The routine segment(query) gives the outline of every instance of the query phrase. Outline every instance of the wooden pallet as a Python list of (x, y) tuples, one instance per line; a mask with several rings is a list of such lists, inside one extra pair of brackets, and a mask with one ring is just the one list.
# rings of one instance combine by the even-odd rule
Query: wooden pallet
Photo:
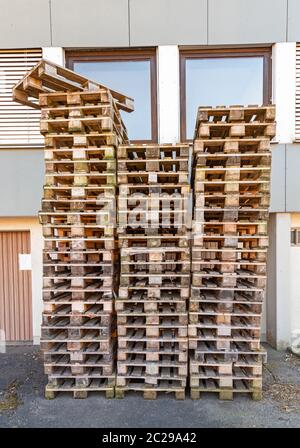
[(270, 156), (271, 145), (268, 137), (253, 137), (249, 138), (235, 138), (213, 139), (195, 138), (193, 145), (193, 152), (195, 156), (195, 162), (197, 162), (198, 158), (205, 157), (213, 158), (226, 155), (231, 156), (233, 155), (241, 158), (245, 156), (246, 157), (257, 154), (261, 154), (266, 157)]
[(104, 393), (107, 398), (114, 398), (115, 394), (115, 381), (114, 377), (108, 380), (103, 378), (95, 379), (90, 380), (88, 386), (78, 386), (74, 380), (69, 378), (65, 379), (61, 379), (54, 384), (51, 382), (47, 384), (45, 391), (45, 399), (54, 399), (58, 393), (68, 392), (73, 394), (73, 398), (80, 399), (87, 398), (89, 393)]
[(177, 400), (185, 400), (185, 387), (173, 383), (172, 380), (161, 380), (157, 386), (152, 386), (136, 380), (132, 380), (128, 379), (125, 386), (117, 386), (115, 389), (115, 397), (122, 400), (125, 396), (125, 394), (131, 391), (132, 392), (142, 393), (144, 399), (154, 400), (157, 399), (160, 393), (167, 394), (174, 394)]
[[(113, 98), (118, 108), (130, 112), (134, 109), (132, 99), (118, 92), (112, 90), (98, 83), (89, 80), (83, 76), (49, 61), (41, 60), (36, 66), (31, 69), (17, 85), (13, 88), (13, 96), (14, 100), (20, 103), (34, 108), (38, 108), (42, 106), (48, 105), (48, 99), (53, 91), (53, 96), (57, 94), (61, 95), (66, 91), (68, 96), (68, 92), (74, 92), (73, 101), (75, 96), (80, 97), (82, 91), (91, 91), (95, 96), (95, 91), (105, 91), (107, 96)], [(47, 94), (41, 97), (41, 105), (32, 99), (38, 99), (42, 93)], [(45, 100), (46, 104), (42, 101)]]
[(213, 380), (204, 380), (199, 383), (199, 387), (193, 388), (190, 389), (190, 396), (192, 400), (196, 400), (202, 397), (202, 393), (213, 393), (217, 394), (220, 400), (233, 400), (234, 394), (250, 394), (252, 399), (255, 401), (258, 401), (262, 399), (262, 388), (258, 387), (253, 387), (251, 382), (239, 380), (233, 380), (233, 388), (220, 388), (217, 382)]

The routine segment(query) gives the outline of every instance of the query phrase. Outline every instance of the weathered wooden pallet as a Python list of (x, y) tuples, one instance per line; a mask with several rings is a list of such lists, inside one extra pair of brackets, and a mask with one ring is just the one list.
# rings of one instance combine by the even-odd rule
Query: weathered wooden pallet
[(193, 233), (193, 244), (198, 248), (212, 248), (214, 243), (218, 249), (224, 248), (243, 249), (247, 249), (258, 248), (263, 249), (268, 247), (268, 236), (257, 235), (253, 234), (238, 234), (234, 235), (230, 233), (224, 235), (222, 234), (207, 232), (207, 234), (203, 233)]
[(229, 364), (225, 365), (203, 366), (198, 364), (193, 366), (190, 372), (190, 386), (193, 388), (199, 388), (202, 380), (214, 380), (217, 384), (219, 388), (232, 388), (234, 380), (243, 381), (247, 381), (254, 388), (262, 388), (262, 363), (256, 366), (248, 366), (236, 367)]
[(190, 303), (189, 312), (189, 319), (190, 323), (197, 323), (202, 320), (202, 316), (211, 315), (216, 315), (216, 321), (222, 323), (230, 322), (233, 315), (234, 316), (246, 317), (257, 316), (261, 316), (262, 308), (262, 303), (254, 303), (250, 302), (238, 303), (233, 302), (229, 303), (226, 301), (220, 303), (216, 302), (214, 303), (204, 302), (206, 301), (199, 302), (195, 301)]
[[(195, 206), (199, 209), (203, 208), (208, 209), (212, 208), (213, 209), (217, 208), (224, 212), (224, 221), (228, 215), (228, 219), (231, 215), (235, 217), (234, 213), (234, 209), (248, 212), (247, 211), (252, 208), (253, 209), (265, 209), (267, 212), (270, 202), (270, 195), (262, 193), (257, 195), (249, 194), (241, 195), (238, 193), (226, 194), (205, 194), (197, 197), (195, 202)], [(197, 220), (197, 213), (196, 218)]]
[(43, 314), (42, 331), (43, 335), (45, 335), (51, 330), (67, 330), (70, 337), (74, 337), (81, 338), (81, 334), (85, 334), (86, 330), (94, 330), (98, 332), (103, 335), (106, 335), (109, 329), (114, 326), (114, 316), (111, 314), (99, 314), (95, 317), (89, 317), (85, 315), (77, 314), (72, 314), (69, 316), (63, 316), (55, 315)]
[(114, 186), (106, 185), (99, 185), (93, 184), (90, 185), (78, 187), (70, 185), (63, 186), (63, 185), (44, 186), (43, 195), (43, 200), (54, 200), (70, 200), (74, 199), (89, 200), (96, 200), (99, 196), (100, 201), (107, 199), (115, 198), (116, 191)]
[(273, 105), (264, 106), (258, 105), (231, 105), (227, 106), (222, 106), (212, 107), (200, 106), (198, 109), (196, 122), (218, 122), (222, 121), (229, 122), (240, 122), (267, 121), (274, 122), (276, 117), (275, 112), (275, 106)]
[(260, 347), (260, 326), (252, 327), (245, 324), (242, 328), (242, 324), (237, 328), (227, 326), (223, 328), (225, 335), (222, 335), (222, 329), (217, 326), (213, 329), (208, 323), (206, 327), (203, 323), (201, 328), (194, 325), (189, 325), (188, 332), (189, 330), (189, 349), (193, 350), (197, 349), (198, 344), (200, 341), (205, 342), (214, 342), (219, 350), (226, 350), (230, 348), (233, 342), (241, 343), (248, 343), (252, 350), (258, 350)]
[(94, 342), (98, 342), (99, 344), (100, 350), (106, 350), (110, 352), (110, 348), (112, 344), (112, 332), (107, 330), (111, 327), (106, 326), (95, 328), (83, 328), (74, 326), (71, 328), (67, 328), (56, 326), (51, 327), (47, 326), (42, 328), (41, 340), (42, 340), (46, 346), (47, 341), (48, 343), (57, 342), (66, 342), (69, 351), (76, 351), (81, 350), (81, 348), (84, 344)]
[(62, 117), (57, 117), (53, 119), (45, 119), (41, 118), (40, 125), (40, 130), (41, 134), (47, 135), (53, 133), (65, 133), (80, 132), (84, 133), (96, 132), (100, 133), (105, 132), (111, 132), (116, 131), (116, 127), (112, 118), (108, 116), (100, 117), (84, 117), (80, 116), (78, 117), (70, 117), (66, 118)]
[(218, 336), (230, 336), (237, 330), (242, 330), (251, 331), (255, 335), (260, 333), (261, 314), (255, 313), (233, 314), (235, 313), (222, 313), (207, 309), (207, 312), (199, 313), (195, 322), (189, 324), (188, 332), (189, 336), (194, 337), (203, 329), (208, 329), (213, 331)]
[(242, 259), (235, 261), (230, 261), (224, 262), (212, 259), (213, 260), (205, 261), (200, 260), (195, 257), (194, 261), (192, 261), (191, 267), (191, 271), (196, 273), (199, 272), (207, 272), (207, 269), (210, 269), (221, 274), (228, 273), (241, 272), (249, 272), (251, 276), (251, 274), (266, 274), (267, 269), (265, 262), (253, 259)]
[(128, 286), (119, 288), (118, 297), (122, 300), (126, 299), (127, 300), (134, 300), (137, 292), (143, 292), (148, 299), (157, 300), (162, 298), (167, 293), (171, 294), (177, 297), (180, 296), (181, 299), (188, 299), (190, 292), (190, 287), (183, 287), (176, 280), (171, 282), (167, 280), (162, 283), (158, 288), (156, 285), (152, 286), (146, 285), (146, 281), (137, 279), (134, 283)]
[(117, 148), (119, 144), (123, 140), (114, 132), (106, 132), (98, 133), (95, 132), (86, 134), (80, 133), (64, 133), (66, 134), (58, 133), (52, 133), (46, 136), (45, 137), (45, 145), (46, 149), (75, 148), (85, 148), (90, 147), (99, 148), (105, 146)]
[(93, 238), (91, 237), (87, 238), (73, 237), (65, 238), (67, 237), (53, 238), (44, 238), (44, 251), (62, 250), (79, 252), (83, 252), (91, 250), (97, 250), (110, 251), (115, 248), (115, 241), (113, 238), (103, 237), (99, 238)]
[[(186, 351), (188, 347), (188, 340), (186, 336), (179, 336), (177, 332), (172, 328), (162, 328), (158, 336), (154, 336), (148, 337), (145, 327), (136, 328), (132, 327), (127, 330), (125, 335), (123, 336), (119, 334), (118, 337), (118, 347), (122, 349), (128, 349), (133, 342), (144, 342), (147, 350), (151, 351), (156, 351), (165, 345), (163, 344), (178, 343), (178, 350)], [(185, 328), (184, 331), (185, 334)]]
[(92, 172), (76, 173), (64, 172), (66, 173), (57, 173), (45, 174), (45, 184), (50, 187), (57, 185), (66, 186), (80, 187), (84, 187), (95, 184), (100, 185), (107, 185), (112, 186), (116, 185), (116, 176), (114, 172), (108, 173), (101, 173), (97, 171)]
[(129, 264), (140, 261), (143, 261), (145, 264), (154, 262), (160, 264), (173, 264), (177, 262), (185, 264), (189, 262), (190, 256), (190, 252), (189, 248), (168, 246), (156, 248), (146, 247), (121, 248), (121, 263), (124, 265)]
[(176, 247), (185, 248), (189, 247), (190, 236), (186, 231), (182, 234), (178, 234), (173, 232), (167, 233), (164, 228), (158, 228), (154, 229), (156, 234), (150, 234), (151, 229), (149, 229), (149, 234), (139, 233), (138, 232), (139, 229), (135, 229), (135, 233), (119, 234), (119, 246), (122, 248), (138, 248), (140, 247), (155, 248), (164, 250), (165, 247)]
[[(138, 381), (144, 385), (148, 385), (159, 386), (161, 381), (167, 381), (182, 388), (186, 387), (187, 379), (187, 375), (178, 375), (178, 368), (170, 367), (162, 367), (159, 371), (158, 375), (154, 375), (146, 373), (146, 365), (140, 366), (134, 366), (128, 367), (126, 376), (118, 373), (117, 372), (116, 385), (118, 387), (126, 387), (129, 381)], [(187, 369), (187, 363), (185, 366), (185, 372)], [(150, 369), (151, 363), (148, 363)], [(154, 366), (157, 363), (153, 363)]]
[[(50, 311), (49, 309), (43, 313), (42, 317), (43, 325), (47, 325), (61, 318), (65, 321), (70, 323), (71, 326), (75, 325), (84, 325), (84, 323), (92, 320), (100, 321), (102, 325), (110, 324), (113, 318), (111, 309), (112, 301), (103, 301), (99, 304), (97, 303), (87, 304), (81, 313), (75, 306), (73, 312), (71, 303), (66, 303), (60, 304), (58, 303), (52, 304), (52, 310)], [(105, 309), (105, 304), (107, 309), (109, 310)]]
[(105, 222), (105, 217), (107, 217), (107, 226), (109, 223), (109, 218), (111, 215), (115, 221), (116, 219), (116, 214), (114, 210), (116, 206), (116, 198), (103, 198), (99, 197), (100, 199), (94, 198), (84, 200), (80, 198), (76, 199), (75, 198), (71, 199), (66, 198), (62, 199), (50, 199), (42, 200), (42, 208), (39, 213), (40, 223), (43, 224), (60, 221), (67, 224), (80, 223), (82, 222), (86, 224), (97, 224), (102, 228)]
[[(188, 366), (187, 362), (178, 362), (178, 358), (172, 355), (161, 354), (158, 361), (148, 361), (144, 354), (131, 353), (125, 361), (118, 361), (117, 366), (117, 371), (118, 377), (128, 378), (145, 378), (145, 382), (149, 384), (157, 384), (160, 379), (169, 378), (182, 380), (186, 381), (188, 370)], [(125, 381), (121, 384), (123, 378), (119, 378), (119, 382), (117, 379), (117, 385), (123, 385)]]
[(195, 167), (198, 169), (204, 168), (211, 169), (215, 167), (227, 168), (229, 170), (233, 168), (243, 168), (250, 167), (255, 168), (262, 167), (266, 167), (270, 166), (271, 162), (271, 153), (256, 153), (252, 154), (246, 153), (241, 154), (237, 153), (236, 155), (232, 154), (214, 154), (200, 153), (197, 155), (197, 159)]
[(150, 349), (145, 341), (134, 341), (128, 343), (125, 348), (118, 348), (117, 357), (118, 361), (126, 361), (132, 357), (132, 355), (143, 355), (143, 357), (146, 361), (157, 362), (164, 356), (170, 357), (174, 360), (179, 363), (186, 363), (188, 360), (188, 352), (187, 348), (183, 350), (179, 342), (165, 342), (160, 345), (156, 350)]
[(193, 152), (195, 157), (194, 162), (197, 163), (199, 157), (208, 157), (210, 158), (227, 155), (234, 155), (238, 157), (249, 156), (257, 154), (262, 154), (267, 157), (271, 149), (270, 138), (266, 137), (252, 137), (248, 138), (235, 138), (213, 139), (195, 138), (193, 145)]
[[(55, 121), (71, 119), (73, 120), (88, 119), (86, 118), (98, 119), (103, 122), (105, 117), (111, 120), (112, 125), (108, 125), (107, 130), (114, 130), (125, 142), (128, 141), (127, 131), (120, 114), (114, 102), (96, 102), (96, 104), (75, 104), (63, 105), (52, 107), (43, 107), (41, 111), (41, 128), (46, 130), (50, 124), (50, 131), (54, 125), (55, 129), (60, 129), (57, 124), (47, 123), (47, 120)], [(71, 132), (73, 132), (73, 128), (68, 126), (66, 127), (64, 123), (62, 129), (66, 129)], [(100, 128), (104, 129), (105, 124)]]
[(266, 277), (265, 275), (254, 277), (254, 275), (250, 276), (248, 275), (242, 276), (231, 274), (221, 274), (218, 276), (204, 275), (202, 276), (197, 273), (192, 273), (192, 285), (195, 286), (201, 287), (202, 290), (215, 288), (218, 289), (230, 289), (234, 290), (239, 289), (242, 291), (244, 289), (264, 289), (266, 286)]
[(141, 281), (141, 280), (145, 282), (145, 286), (149, 286), (150, 288), (159, 287), (164, 284), (164, 281), (167, 280), (172, 282), (175, 281), (177, 282), (177, 288), (189, 288), (190, 284), (190, 278), (189, 274), (149, 274), (142, 271), (140, 271), (135, 274), (130, 275), (126, 274), (122, 274), (120, 278), (120, 287), (124, 287), (128, 288), (136, 286), (137, 282)]
[(57, 394), (65, 392), (71, 392), (74, 398), (82, 399), (87, 397), (89, 393), (104, 393), (107, 398), (114, 398), (115, 393), (115, 378), (113, 377), (109, 379), (102, 378), (94, 379), (90, 379), (88, 386), (78, 386), (75, 380), (71, 378), (66, 379), (62, 378), (57, 381), (55, 385), (51, 382), (48, 383), (45, 390), (45, 398), (50, 399), (54, 399)]
[(96, 293), (98, 300), (104, 299), (102, 300), (112, 299), (115, 293), (114, 287), (100, 287), (96, 288), (94, 284), (93, 286), (84, 289), (82, 288), (65, 288), (63, 287), (58, 290), (56, 289), (46, 291), (44, 288), (43, 293), (43, 301), (49, 301), (56, 302), (64, 295), (68, 295), (68, 297), (71, 297), (71, 300), (82, 301), (88, 301), (91, 297), (95, 297)]
[(101, 353), (94, 354), (79, 352), (69, 352), (65, 351), (64, 353), (60, 352), (45, 352), (44, 357), (45, 367), (71, 367), (69, 368), (94, 367), (111, 366), (114, 361), (115, 352), (101, 354)]
[(241, 123), (233, 124), (235, 123), (217, 122), (209, 122), (207, 123), (200, 123), (197, 133), (197, 137), (208, 138), (216, 138), (237, 137), (241, 138), (246, 137), (261, 137), (261, 136), (273, 138), (276, 133), (276, 128), (274, 123), (270, 122), (251, 122)]
[(110, 264), (115, 262), (116, 258), (116, 252), (114, 249), (108, 250), (101, 250), (100, 248), (81, 250), (70, 250), (69, 248), (59, 247), (55, 247), (49, 250), (45, 249), (43, 251), (43, 260), (44, 266), (53, 265), (51, 264), (58, 265), (74, 265), (78, 264), (78, 266), (88, 265), (106, 264)]
[(203, 290), (200, 287), (191, 287), (190, 305), (196, 302), (220, 303), (221, 304), (224, 302), (228, 302), (228, 304), (235, 303), (242, 303), (259, 304), (263, 302), (264, 296), (263, 291), (259, 290), (258, 291), (250, 289), (247, 291), (229, 291), (219, 292)]
[[(13, 94), (14, 100), (23, 104), (34, 108), (38, 108), (44, 105), (48, 105), (48, 99), (51, 94), (58, 92), (62, 96), (65, 91), (74, 102), (75, 97), (82, 99), (82, 91), (91, 91), (92, 94), (96, 95), (95, 91), (105, 91), (108, 97), (112, 97), (118, 108), (130, 112), (134, 109), (133, 103), (133, 99), (93, 81), (91, 81), (85, 77), (52, 62), (41, 60), (36, 66), (31, 69), (13, 89)], [(47, 94), (42, 97), (40, 104), (33, 100), (39, 98), (42, 93)], [(43, 104), (43, 99), (46, 99), (46, 104)], [(74, 95), (70, 96), (70, 92), (74, 92)]]
[(146, 297), (140, 300), (138, 294), (137, 294), (128, 300), (122, 300), (118, 298), (115, 302), (115, 308), (118, 313), (118, 317), (124, 315), (130, 315), (132, 312), (136, 315), (141, 315), (149, 313), (155, 313), (153, 314), (163, 313), (166, 307), (177, 313), (185, 313), (187, 309), (187, 303), (185, 299), (178, 297), (173, 298), (171, 294), (161, 298), (153, 299)]
[(190, 388), (190, 396), (192, 400), (196, 400), (200, 398), (203, 393), (213, 393), (218, 394), (219, 400), (233, 400), (234, 395), (238, 393), (241, 394), (251, 394), (251, 398), (256, 401), (262, 400), (262, 388), (258, 387), (253, 387), (253, 384), (251, 384), (251, 381), (244, 380), (233, 380), (233, 388), (220, 388), (218, 384), (215, 380), (203, 380), (199, 382), (199, 386), (195, 388)]
[(197, 319), (197, 314), (203, 311), (208, 310), (213, 310), (218, 313), (231, 313), (235, 314), (235, 312), (239, 313), (245, 310), (245, 313), (252, 312), (257, 314), (261, 314), (262, 305), (262, 301), (247, 300), (247, 298), (243, 297), (239, 300), (230, 299), (230, 297), (224, 298), (224, 299), (216, 297), (212, 294), (208, 294), (207, 298), (202, 292), (202, 299), (200, 300), (191, 299), (189, 302), (189, 313), (190, 319)]
[(51, 276), (48, 275), (43, 277), (43, 290), (46, 291), (58, 290), (62, 292), (75, 290), (78, 289), (83, 289), (92, 291), (96, 291), (103, 288), (108, 288), (112, 287), (113, 275), (108, 275), (104, 276), (103, 274), (87, 273), (82, 276), (75, 275), (70, 273), (56, 273), (55, 275)]
[(70, 363), (66, 362), (56, 363), (44, 363), (44, 372), (48, 377), (49, 380), (56, 378), (76, 377), (76, 379), (81, 377), (96, 378), (103, 377), (105, 378), (114, 374), (115, 370), (115, 364), (113, 359), (109, 362), (103, 363), (90, 363), (86, 365), (77, 363)]
[[(180, 337), (185, 337), (187, 333), (187, 313), (177, 314), (172, 313), (160, 314), (157, 317), (153, 312), (149, 315), (139, 315), (141, 316), (129, 315), (130, 316), (122, 315), (122, 318), (119, 314), (117, 318), (122, 320), (122, 324), (118, 325), (118, 332), (120, 336), (125, 336), (130, 329), (135, 328), (143, 328), (146, 332), (146, 336), (152, 337), (159, 337), (159, 334), (163, 332), (164, 329), (173, 331)], [(154, 325), (147, 322), (151, 320), (155, 320)]]
[(267, 248), (244, 248), (237, 250), (230, 248), (223, 248), (219, 249), (216, 244), (211, 244), (210, 247), (205, 248), (199, 247), (192, 247), (192, 257), (193, 261), (199, 260), (203, 261), (211, 261), (211, 265), (218, 261), (223, 262), (227, 262), (249, 261), (253, 260), (262, 262), (266, 262), (266, 258)]
[(188, 183), (188, 175), (187, 171), (177, 172), (169, 170), (171, 171), (152, 172), (140, 171), (122, 172), (118, 171), (118, 184), (130, 184), (134, 183), (139, 184), (147, 184), (151, 185), (164, 184), (173, 184), (177, 181), (179, 184)]
[[(145, 313), (141, 307), (137, 305), (132, 307), (130, 311), (127, 308), (127, 312), (117, 313), (117, 323), (119, 327), (131, 325), (131, 323), (135, 318), (138, 323), (140, 318), (142, 318), (145, 326), (151, 326), (156, 327), (157, 325), (161, 326), (164, 320), (171, 319), (176, 325), (180, 325), (184, 326), (188, 324), (188, 315), (187, 311), (178, 312), (175, 308), (167, 304), (161, 305), (157, 313), (151, 312), (150, 314), (149, 312)], [(137, 325), (140, 327), (140, 324)]]
[(120, 179), (127, 174), (129, 177), (133, 173), (139, 174), (140, 172), (146, 179), (147, 177), (145, 173), (149, 173), (148, 178), (149, 183), (151, 183), (151, 176), (159, 173), (163, 173), (167, 175), (171, 172), (176, 172), (188, 175), (188, 164), (189, 162), (187, 158), (179, 158), (173, 159), (166, 158), (162, 159), (146, 159), (148, 160), (135, 159), (131, 160), (131, 159), (118, 160), (118, 170), (120, 177)]
[(83, 222), (77, 222), (76, 216), (72, 215), (70, 218), (71, 223), (60, 223), (65, 221), (59, 218), (59, 222), (54, 222), (58, 220), (52, 219), (50, 224), (44, 224), (42, 229), (44, 237), (46, 241), (53, 240), (57, 240), (69, 238), (70, 239), (77, 239), (81, 238), (85, 240), (94, 239), (99, 239), (103, 238), (109, 245), (109, 240), (112, 249), (115, 241), (114, 237), (115, 235), (115, 229), (113, 223), (108, 223), (106, 225), (103, 221), (101, 224), (99, 217), (99, 224), (97, 223), (90, 224)]
[(46, 174), (57, 173), (87, 173), (85, 174), (94, 173), (100, 173), (109, 174), (110, 172), (115, 173), (116, 171), (116, 161), (113, 159), (77, 159), (73, 160), (69, 159), (62, 159), (56, 160), (45, 160), (45, 170)]
[(189, 361), (190, 369), (190, 374), (196, 378), (202, 378), (212, 369), (214, 370), (210, 377), (221, 375), (228, 375), (235, 376), (236, 369), (242, 369), (247, 375), (256, 376), (262, 376), (262, 368), (264, 353), (254, 352), (255, 353), (242, 354), (238, 352), (229, 354), (226, 352), (208, 353), (204, 351), (202, 354), (201, 358), (191, 353)]
[(187, 196), (191, 193), (191, 187), (188, 183), (184, 183), (174, 182), (176, 183), (158, 184), (151, 184), (149, 185), (140, 183), (128, 184), (123, 184), (119, 185), (119, 198), (125, 199), (129, 196), (134, 195), (133, 197), (138, 195), (144, 198), (150, 197), (156, 195), (170, 195), (172, 199), (172, 197)]
[(119, 399), (123, 399), (126, 393), (131, 391), (134, 392), (142, 392), (144, 399), (148, 399), (153, 400), (157, 399), (159, 393), (168, 394), (174, 393), (176, 399), (181, 400), (185, 400), (185, 388), (175, 383), (171, 380), (163, 380), (159, 381), (159, 384), (155, 386), (144, 383), (135, 379), (127, 379), (125, 386), (117, 386), (115, 389), (115, 397)]
[(80, 277), (89, 277), (98, 278), (103, 275), (105, 279), (108, 276), (112, 276), (118, 272), (113, 263), (93, 264), (82, 264), (81, 266), (77, 264), (73, 265), (69, 264), (53, 264), (55, 263), (49, 265), (45, 264), (43, 266), (43, 272), (44, 278), (52, 278), (56, 276), (65, 278)]
[(151, 159), (160, 159), (169, 158), (176, 159), (182, 157), (189, 158), (189, 152), (190, 148), (188, 144), (152, 144), (146, 143), (148, 144), (142, 144), (120, 145), (118, 149), (118, 160), (129, 159), (138, 159), (142, 160)]
[(86, 147), (67, 147), (69, 146), (58, 148), (48, 148), (44, 150), (44, 158), (46, 162), (65, 161), (89, 161), (89, 162), (106, 160), (109, 161), (116, 161), (116, 156), (115, 152), (116, 150), (114, 146), (110, 146), (104, 145), (106, 146), (94, 147), (96, 146)]
[(200, 208), (194, 209), (194, 219), (197, 224), (202, 224), (206, 221), (215, 220), (221, 221), (222, 219), (225, 222), (231, 221), (232, 223), (245, 220), (247, 221), (253, 219), (251, 220), (256, 221), (261, 220), (265, 226), (268, 220), (269, 212), (266, 208), (245, 208), (241, 209), (235, 208), (221, 209), (217, 208), (210, 208)]
[(86, 301), (72, 301), (71, 296), (66, 294), (66, 297), (60, 298), (56, 301), (45, 301), (43, 305), (44, 314), (50, 314), (53, 316), (57, 315), (64, 316), (70, 316), (74, 314), (81, 314), (82, 316), (86, 316), (90, 318), (96, 317), (101, 314), (108, 314), (113, 312), (113, 299), (98, 299), (96, 296), (94, 299)]
[(77, 385), (86, 386), (91, 379), (96, 378), (107, 378), (114, 375), (115, 371), (115, 366), (113, 360), (110, 363), (102, 365), (92, 366), (85, 366), (81, 365), (69, 364), (65, 366), (59, 366), (51, 364), (45, 370), (45, 374), (47, 374), (49, 382), (53, 381), (54, 383), (57, 379), (64, 378), (74, 378)]
[(67, 355), (71, 361), (76, 362), (84, 362), (86, 356), (89, 355), (103, 356), (104, 359), (111, 359), (114, 355), (116, 347), (116, 340), (112, 339), (109, 344), (97, 341), (85, 342), (82, 341), (80, 348), (77, 350), (70, 350), (71, 346), (69, 346), (67, 341), (60, 342), (44, 340), (42, 341), (44, 358), (46, 362), (50, 361), (56, 356)]
[(227, 235), (232, 234), (233, 236), (242, 235), (240, 236), (247, 235), (268, 236), (267, 226), (267, 222), (261, 221), (256, 222), (250, 221), (239, 222), (209, 221), (204, 222), (194, 222), (192, 227), (193, 235), (210, 234), (223, 235)]

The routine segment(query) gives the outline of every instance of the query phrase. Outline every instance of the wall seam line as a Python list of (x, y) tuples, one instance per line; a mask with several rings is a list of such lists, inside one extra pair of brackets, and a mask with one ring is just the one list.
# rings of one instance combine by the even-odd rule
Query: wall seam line
[(207, 41), (206, 43), (208, 46), (209, 42), (209, 0), (206, 0), (207, 6), (207, 34), (206, 39)]
[(53, 42), (52, 29), (52, 15), (51, 0), (49, 0), (49, 8), (50, 24), (50, 46), (53, 46)]
[(128, 11), (128, 44), (130, 48), (131, 44), (131, 31), (130, 26), (131, 28), (130, 17), (130, 11), (131, 9), (130, 4), (130, 0), (128, 0), (128, 9), (127, 7)]
[(289, 0), (286, 0), (286, 42), (288, 42), (288, 38), (289, 24)]

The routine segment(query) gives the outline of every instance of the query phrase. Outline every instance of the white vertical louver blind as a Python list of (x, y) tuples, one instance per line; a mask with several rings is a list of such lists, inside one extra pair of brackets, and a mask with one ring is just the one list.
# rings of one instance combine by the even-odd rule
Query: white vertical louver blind
[(296, 140), (300, 142), (300, 43), (297, 43), (296, 50), (296, 118)]
[(24, 75), (28, 71), (42, 58), (42, 49), (29, 49), (25, 50), (0, 50), (0, 148), (14, 148), (39, 147), (43, 146), (43, 139), (39, 131), (39, 124), (40, 114), (39, 110), (33, 109), (12, 101), (12, 88)]

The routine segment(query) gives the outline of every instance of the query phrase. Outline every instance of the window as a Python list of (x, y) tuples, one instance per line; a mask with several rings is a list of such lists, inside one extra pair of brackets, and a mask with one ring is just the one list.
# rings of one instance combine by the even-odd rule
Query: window
[(228, 50), (181, 50), (180, 55), (181, 111), (181, 137), (183, 141), (193, 138), (197, 110), (199, 106), (210, 106), (227, 105), (269, 104), (271, 100), (271, 48)]
[(131, 113), (121, 111), (124, 122), (127, 128), (130, 140), (141, 142), (157, 142), (157, 101), (156, 94), (157, 90), (156, 69), (156, 49), (135, 50), (121, 50), (110, 51), (91, 51), (87, 52), (79, 51), (73, 51), (67, 52), (67, 67), (114, 90), (117, 90), (133, 98), (134, 102), (135, 110)]

